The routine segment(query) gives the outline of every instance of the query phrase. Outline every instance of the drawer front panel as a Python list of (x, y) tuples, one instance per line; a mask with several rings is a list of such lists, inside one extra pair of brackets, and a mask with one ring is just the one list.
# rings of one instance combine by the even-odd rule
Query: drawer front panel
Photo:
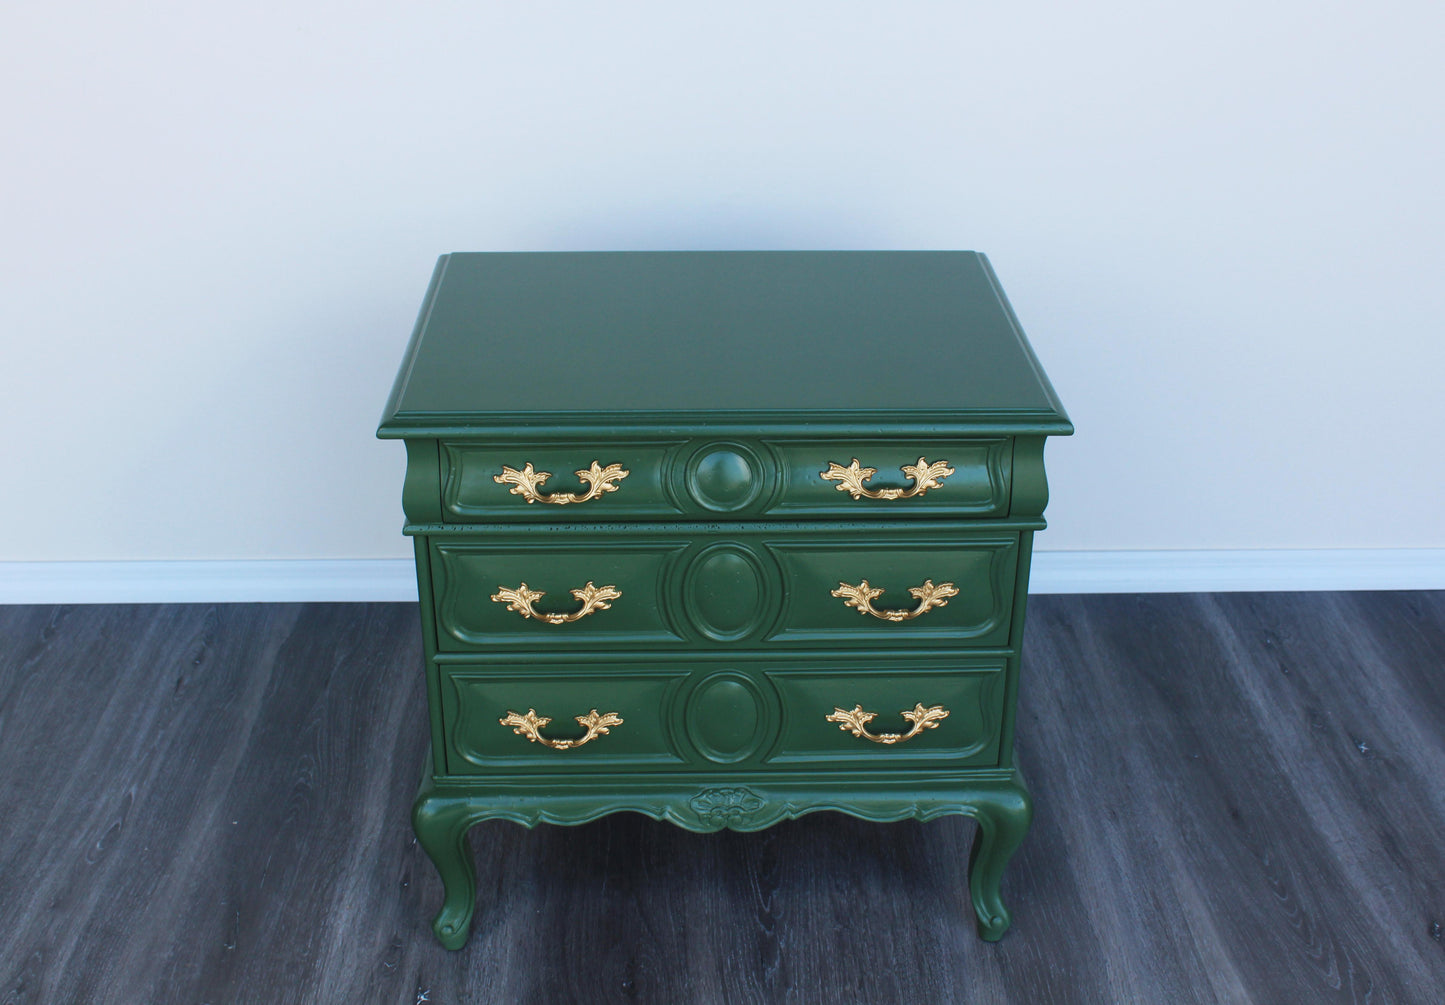
[(967, 661), (944, 668), (919, 669), (912, 660), (871, 667), (853, 662), (826, 669), (768, 669), (765, 673), (781, 698), (785, 714), (777, 750), (767, 763), (779, 767), (806, 767), (810, 770), (889, 766), (912, 767), (921, 762), (945, 761), (958, 766), (979, 766), (997, 762), (1006, 673), (1004, 662)]
[[(455, 651), (501, 647), (538, 649), (681, 644), (686, 640), (667, 624), (664, 586), (688, 542), (675, 540), (505, 541), (489, 538), (484, 541), (446, 540), (432, 542), (432, 567), (439, 649)], [(614, 587), (620, 596), (605, 601), (575, 621), (555, 623), (522, 614), (506, 601), (493, 600), (503, 590), (527, 589), (540, 594), (530, 605), (535, 614), (578, 614), (586, 604), (570, 593), (590, 584), (597, 588)]]
[(821, 516), (848, 519), (966, 516), (977, 518), (1006, 516), (1009, 511), (1012, 450), (1008, 437), (963, 440), (835, 439), (769, 441), (782, 469), (782, 491), (770, 513), (782, 517)]
[[(443, 441), (440, 446), (442, 511), (446, 523), (535, 521), (588, 522), (628, 519), (668, 519), (679, 513), (665, 480), (680, 441), (598, 441), (544, 442), (504, 444)], [(609, 466), (616, 465), (627, 475), (605, 479), (594, 497), (584, 501), (546, 502), (541, 500), (586, 497), (590, 486), (576, 472), (590, 470), (594, 461), (605, 474)], [(530, 469), (535, 492), (530, 491), (524, 474)], [(519, 474), (510, 482), (507, 468)]]
[[(447, 766), (452, 774), (474, 774), (507, 767), (567, 771), (584, 771), (622, 767), (655, 769), (682, 764), (670, 743), (664, 716), (687, 672), (667, 669), (641, 670), (627, 666), (609, 666), (605, 671), (521, 673), (511, 669), (447, 668), (442, 673), (441, 689), (443, 725), (448, 747)], [(589, 738), (587, 728), (575, 718), (595, 711), (622, 720)], [(551, 719), (536, 727), (535, 740), (525, 719), (534, 710), (538, 719)], [(512, 726), (500, 721), (512, 714), (524, 720)], [(575, 745), (558, 748), (547, 744), (570, 740)]]
[(875, 649), (899, 645), (1007, 647), (1020, 536), (1016, 533), (897, 529), (771, 532), (755, 525), (722, 533), (668, 533), (658, 528), (610, 528), (608, 532), (432, 538), (430, 545), (439, 647), (442, 651), (703, 648), (749, 645)]
[(1006, 437), (955, 439), (896, 438), (604, 440), (513, 442), (442, 441), (439, 455), (442, 517), (447, 523), (510, 522), (589, 522), (711, 518), (716, 516), (860, 519), (926, 517), (1002, 517), (1009, 514), (1013, 441)]
[[(449, 773), (461, 775), (515, 771), (553, 773), (711, 771), (828, 771), (987, 766), (997, 762), (1007, 662), (1001, 658), (899, 654), (845, 660), (804, 656), (731, 660), (717, 654), (684, 661), (639, 657), (625, 662), (587, 657), (564, 663), (525, 659), (441, 666), (441, 710)], [(921, 712), (925, 723), (915, 730), (901, 712)]]
[[(773, 541), (767, 546), (785, 573), (786, 610), (770, 640), (776, 643), (868, 647), (905, 643), (1004, 647), (1008, 644), (1011, 608), (1018, 556), (1018, 534), (920, 536), (893, 531), (823, 540)], [(888, 621), (869, 612), (918, 612), (924, 602), (909, 592), (930, 582), (936, 587), (952, 586), (957, 595), (939, 597), (944, 602), (901, 621)], [(846, 589), (866, 583), (869, 589), (883, 591), (864, 608), (850, 604)]]

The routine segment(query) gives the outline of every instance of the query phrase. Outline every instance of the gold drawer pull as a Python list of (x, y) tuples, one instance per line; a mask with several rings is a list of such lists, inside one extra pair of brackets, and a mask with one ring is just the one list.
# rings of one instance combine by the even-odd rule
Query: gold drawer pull
[(529, 708), (525, 716), (509, 710), (506, 716), (498, 720), (502, 726), (512, 726), (515, 734), (527, 737), (530, 742), (537, 742), (555, 750), (565, 750), (582, 746), (598, 736), (608, 734), (609, 727), (623, 724), (623, 720), (616, 712), (600, 713), (594, 708), (587, 714), (574, 717), (576, 722), (587, 731), (580, 739), (551, 739), (541, 735), (540, 730), (552, 721), (550, 717), (536, 715), (535, 709)]
[(577, 477), (589, 487), (585, 494), (559, 492), (544, 496), (539, 490), (543, 483), (552, 476), (550, 472), (535, 470), (529, 461), (520, 472), (504, 464), (501, 475), (492, 476), (495, 483), (512, 485), (509, 493), (521, 496), (530, 504), (538, 502), (562, 505), (585, 502), (617, 490), (619, 486), (614, 483), (628, 476), (630, 472), (617, 463), (601, 467), (595, 459), (588, 468), (576, 471)]
[(951, 713), (940, 705), (926, 707), (919, 703), (911, 710), (902, 710), (901, 716), (912, 723), (912, 728), (905, 734), (888, 733), (874, 734), (869, 732), (866, 727), (877, 715), (873, 712), (866, 712), (857, 704), (851, 712), (835, 706), (834, 712), (825, 716), (826, 721), (838, 723), (840, 729), (858, 737), (886, 745), (891, 745), (907, 741), (926, 729), (937, 728), (939, 722)]
[(539, 612), (532, 606), (534, 602), (545, 596), (545, 591), (530, 590), (524, 581), (515, 589), (499, 586), (496, 594), (491, 595), (491, 601), (507, 604), (507, 610), (516, 612), (527, 618), (539, 620), (551, 624), (560, 624), (578, 621), (596, 610), (610, 609), (608, 601), (620, 598), (622, 593), (613, 585), (597, 587), (590, 580), (584, 588), (570, 590), (571, 595), (583, 603), (579, 610), (568, 614)]
[(831, 596), (844, 598), (845, 606), (856, 608), (859, 612), (892, 622), (899, 622), (916, 618), (934, 608), (947, 605), (947, 598), (958, 595), (959, 591), (952, 582), (945, 582), (935, 586), (930, 578), (922, 586), (910, 588), (908, 592), (920, 602), (914, 610), (894, 609), (880, 609), (873, 607), (872, 600), (884, 593), (883, 589), (871, 587), (865, 578), (856, 586), (841, 582), (839, 589), (831, 591)]
[(929, 464), (924, 457), (920, 457), (916, 465), (901, 465), (901, 471), (914, 483), (906, 488), (868, 489), (864, 484), (878, 471), (874, 467), (860, 467), (858, 459), (854, 457), (848, 468), (831, 461), (827, 470), (820, 472), (822, 479), (839, 482), (836, 490), (848, 492), (854, 500), (862, 498), (892, 500), (923, 496), (930, 488), (940, 488), (943, 480), (956, 472), (945, 460)]

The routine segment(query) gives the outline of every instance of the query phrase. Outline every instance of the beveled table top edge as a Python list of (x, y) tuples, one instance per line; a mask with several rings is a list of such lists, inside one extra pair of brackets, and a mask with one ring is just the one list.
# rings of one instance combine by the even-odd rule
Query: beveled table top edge
[(918, 436), (1071, 435), (1075, 428), (1062, 410), (986, 410), (912, 411), (904, 409), (852, 410), (829, 411), (715, 411), (675, 412), (636, 410), (624, 413), (569, 411), (537, 412), (403, 412), (386, 415), (375, 433), (379, 439), (496, 437), (511, 438), (545, 435), (567, 437), (598, 437), (650, 435), (748, 436), (753, 438), (788, 437), (907, 435)]

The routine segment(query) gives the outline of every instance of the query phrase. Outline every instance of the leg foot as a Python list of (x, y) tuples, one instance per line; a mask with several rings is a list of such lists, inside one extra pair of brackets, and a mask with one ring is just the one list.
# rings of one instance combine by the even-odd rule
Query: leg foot
[(1015, 781), (978, 795), (969, 813), (978, 825), (969, 860), (969, 884), (971, 898), (978, 922), (978, 935), (985, 941), (998, 941), (1010, 925), (1011, 917), (1001, 898), (1000, 889), (1003, 872), (1009, 860), (1027, 832), (1032, 816), (1032, 802), (1021, 781)]
[(473, 809), (464, 799), (430, 794), (424, 791), (417, 799), (413, 808), (413, 826), (419, 842), (436, 867), (444, 886), (444, 904), (431, 925), (436, 937), (449, 950), (460, 949), (467, 941), (476, 901), (476, 877), (474, 860), (467, 835), (470, 827), (476, 820)]

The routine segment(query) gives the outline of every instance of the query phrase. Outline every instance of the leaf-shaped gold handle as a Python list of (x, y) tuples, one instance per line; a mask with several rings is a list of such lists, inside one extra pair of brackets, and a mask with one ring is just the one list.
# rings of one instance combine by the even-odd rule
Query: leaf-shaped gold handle
[(865, 578), (856, 586), (841, 582), (839, 589), (831, 591), (831, 596), (843, 598), (846, 606), (856, 608), (859, 612), (892, 622), (899, 622), (916, 618), (936, 607), (947, 606), (947, 598), (958, 595), (959, 591), (952, 582), (946, 582), (936, 585), (929, 579), (921, 586), (910, 588), (908, 592), (920, 602), (913, 610), (875, 608), (871, 603), (885, 591), (880, 588), (872, 588)]
[(571, 595), (582, 603), (582, 608), (572, 613), (547, 613), (538, 611), (533, 607), (534, 602), (545, 596), (545, 591), (530, 590), (524, 581), (516, 589), (498, 586), (498, 592), (490, 596), (492, 601), (507, 604), (507, 610), (516, 612), (525, 617), (553, 624), (575, 622), (597, 610), (610, 609), (608, 601), (620, 598), (622, 594), (615, 586), (609, 585), (598, 587), (590, 581), (583, 588), (570, 590)]
[(921, 456), (916, 465), (901, 465), (901, 472), (913, 482), (908, 487), (873, 489), (865, 487), (864, 483), (877, 473), (877, 468), (861, 467), (856, 456), (847, 467), (829, 461), (829, 468), (819, 473), (824, 480), (838, 481), (837, 491), (847, 491), (854, 500), (862, 498), (890, 500), (904, 499), (923, 495), (930, 489), (940, 487), (943, 480), (956, 472), (945, 460), (931, 463)]
[(504, 464), (501, 475), (492, 476), (495, 483), (513, 485), (509, 493), (521, 496), (530, 504), (539, 502), (561, 505), (584, 502), (599, 498), (605, 493), (616, 491), (619, 487), (616, 483), (631, 473), (619, 464), (609, 464), (603, 468), (595, 459), (588, 468), (574, 472), (587, 487), (587, 491), (582, 494), (559, 492), (544, 496), (539, 488), (552, 476), (550, 472), (534, 470), (533, 465), (528, 461), (520, 471)]
[(927, 729), (937, 728), (939, 722), (951, 713), (940, 705), (927, 707), (918, 702), (912, 710), (904, 710), (899, 714), (913, 724), (910, 730), (904, 734), (891, 733), (873, 734), (865, 728), (876, 716), (875, 712), (865, 711), (857, 704), (851, 711), (836, 707), (832, 713), (825, 716), (826, 721), (838, 723), (841, 730), (852, 733), (852, 735), (885, 745), (892, 745), (907, 741)]
[(600, 713), (594, 708), (587, 714), (574, 717), (576, 722), (587, 731), (578, 739), (552, 739), (542, 736), (540, 731), (553, 720), (549, 717), (537, 715), (534, 708), (529, 708), (526, 714), (522, 715), (510, 710), (499, 721), (501, 725), (513, 727), (513, 733), (526, 737), (531, 742), (537, 742), (555, 750), (566, 750), (582, 746), (599, 736), (609, 734), (609, 727), (623, 724), (623, 720), (616, 712)]

